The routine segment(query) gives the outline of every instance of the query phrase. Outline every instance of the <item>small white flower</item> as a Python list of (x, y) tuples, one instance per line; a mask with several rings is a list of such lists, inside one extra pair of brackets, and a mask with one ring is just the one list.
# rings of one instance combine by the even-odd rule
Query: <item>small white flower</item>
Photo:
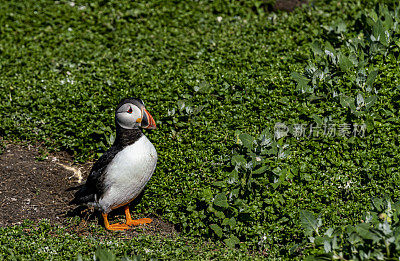
[(71, 2), (68, 4), (72, 7), (76, 6), (75, 5), (75, 2)]
[(218, 16), (217, 19), (218, 22), (221, 22), (223, 18), (220, 16)]

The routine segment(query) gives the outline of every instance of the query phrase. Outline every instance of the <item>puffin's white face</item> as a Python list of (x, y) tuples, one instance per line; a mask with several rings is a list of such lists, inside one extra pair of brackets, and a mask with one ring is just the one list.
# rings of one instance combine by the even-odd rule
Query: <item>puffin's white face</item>
[(139, 127), (143, 117), (142, 114), (142, 110), (137, 106), (131, 103), (128, 103), (124, 104), (117, 110), (116, 115), (116, 119), (118, 124), (122, 127), (126, 129), (132, 129), (138, 127)]
[(116, 121), (118, 125), (125, 129), (133, 129), (139, 127), (147, 129), (156, 129), (156, 124), (153, 118), (150, 114), (145, 108), (143, 101), (139, 99), (134, 99), (126, 99), (125, 103), (124, 103), (117, 109), (115, 117), (116, 117)]

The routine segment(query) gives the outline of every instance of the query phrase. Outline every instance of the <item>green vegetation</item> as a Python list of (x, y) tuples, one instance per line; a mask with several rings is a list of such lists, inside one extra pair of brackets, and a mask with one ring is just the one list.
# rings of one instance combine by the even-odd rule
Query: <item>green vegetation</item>
[[(15, 257), (26, 258), (36, 255), (38, 259), (47, 257), (41, 248), (56, 252), (61, 259), (77, 257), (79, 252), (86, 258), (92, 258), (97, 246), (109, 249), (121, 257), (126, 253), (132, 260), (136, 254), (145, 258), (193, 258), (197, 250), (203, 258), (233, 259), (253, 253), (271, 258), (302, 258), (310, 254), (330, 258), (342, 251), (345, 258), (366, 259), (367, 249), (378, 249), (382, 257), (398, 257), (398, 219), (366, 222), (364, 213), (370, 211), (372, 199), (386, 197), (395, 203), (399, 198), (399, 106), (400, 96), (398, 58), (400, 50), (400, 11), (392, 1), (380, 6), (377, 1), (332, 1), (317, 2), (291, 13), (268, 13), (258, 4), (214, 2), (162, 2), (102, 1), (97, 3), (61, 1), (0, 1), (0, 98), (0, 135), (7, 140), (25, 140), (42, 143), (50, 150), (67, 150), (79, 161), (97, 158), (110, 145), (113, 134), (113, 109), (122, 97), (135, 96), (143, 99), (158, 125), (158, 130), (146, 133), (157, 149), (160, 158), (156, 171), (137, 210), (141, 212), (157, 213), (181, 229), (183, 238), (172, 239), (142, 238), (125, 242), (100, 240), (96, 238), (101, 228), (86, 239), (74, 234), (65, 235), (64, 229), (41, 224), (37, 229), (33, 224), (1, 229), (1, 256), (12, 252)], [(377, 232), (395, 237), (387, 253), (384, 239), (368, 234)], [(156, 249), (161, 244), (160, 252), (147, 253), (144, 249)], [(216, 254), (212, 251), (214, 247), (222, 249)], [(375, 214), (386, 213), (383, 207)], [(366, 233), (355, 235), (360, 228)], [(20, 238), (10, 241), (11, 235)], [(333, 244), (335, 236), (341, 240)]]
[(124, 258), (128, 258), (132, 260), (169, 259), (207, 260), (217, 258), (223, 260), (231, 260), (237, 258), (245, 260), (254, 259), (245, 252), (227, 248), (220, 243), (213, 243), (203, 239), (174, 237), (174, 239), (141, 235), (130, 239), (126, 238), (121, 238), (117, 239), (111, 236), (102, 228), (98, 226), (92, 226), (90, 235), (84, 236), (76, 234), (73, 229), (68, 229), (51, 226), (46, 222), (42, 222), (39, 224), (34, 224), (29, 221), (19, 226), (8, 228), (0, 228), (0, 260), (79, 260), (79, 258), (86, 260), (93, 260), (94, 255), (100, 261), (108, 261), (115, 260), (116, 256), (120, 260)]
[(366, 213), (359, 224), (354, 226), (350, 225), (343, 227), (328, 228), (324, 233), (320, 233), (319, 229), (322, 225), (321, 220), (314, 217), (313, 214), (307, 211), (302, 211), (300, 216), (310, 242), (314, 247), (317, 246), (320, 253), (314, 256), (308, 256), (307, 260), (339, 259), (344, 260), (382, 260), (386, 259), (393, 260), (399, 257), (400, 244), (399, 203), (394, 204), (391, 200), (373, 199), (373, 211)]

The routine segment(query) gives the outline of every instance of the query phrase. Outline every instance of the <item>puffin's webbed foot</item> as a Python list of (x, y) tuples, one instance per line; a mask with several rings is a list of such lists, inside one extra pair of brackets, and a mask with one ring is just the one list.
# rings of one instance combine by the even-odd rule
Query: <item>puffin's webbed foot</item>
[(130, 229), (130, 228), (131, 227), (126, 224), (117, 223), (115, 224), (110, 225), (107, 227), (106, 225), (106, 229), (114, 231), (120, 231)]
[(107, 218), (107, 214), (103, 213), (102, 214), (104, 221), (105, 228), (108, 230), (116, 231), (120, 231), (130, 229), (130, 225), (118, 223), (110, 225)]
[(129, 209), (129, 205), (126, 205), (125, 207), (126, 223), (127, 225), (132, 226), (137, 226), (143, 224), (147, 224), (152, 222), (152, 219), (148, 218), (144, 218), (135, 220), (132, 220)]
[(152, 219), (148, 218), (143, 218), (141, 219), (134, 220), (130, 219), (132, 220), (127, 220), (126, 224), (130, 226), (135, 226), (143, 224), (147, 224), (152, 222)]

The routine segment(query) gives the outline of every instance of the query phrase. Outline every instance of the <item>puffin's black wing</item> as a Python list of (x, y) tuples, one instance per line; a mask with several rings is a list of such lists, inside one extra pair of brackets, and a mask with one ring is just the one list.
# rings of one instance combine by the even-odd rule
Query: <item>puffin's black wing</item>
[(104, 185), (105, 173), (106, 169), (109, 164), (120, 150), (116, 147), (112, 146), (109, 150), (104, 153), (93, 166), (85, 184), (75, 193), (75, 198), (70, 202), (74, 204), (79, 204), (91, 202), (95, 202), (95, 194), (99, 199), (103, 195), (107, 188), (105, 184)]

